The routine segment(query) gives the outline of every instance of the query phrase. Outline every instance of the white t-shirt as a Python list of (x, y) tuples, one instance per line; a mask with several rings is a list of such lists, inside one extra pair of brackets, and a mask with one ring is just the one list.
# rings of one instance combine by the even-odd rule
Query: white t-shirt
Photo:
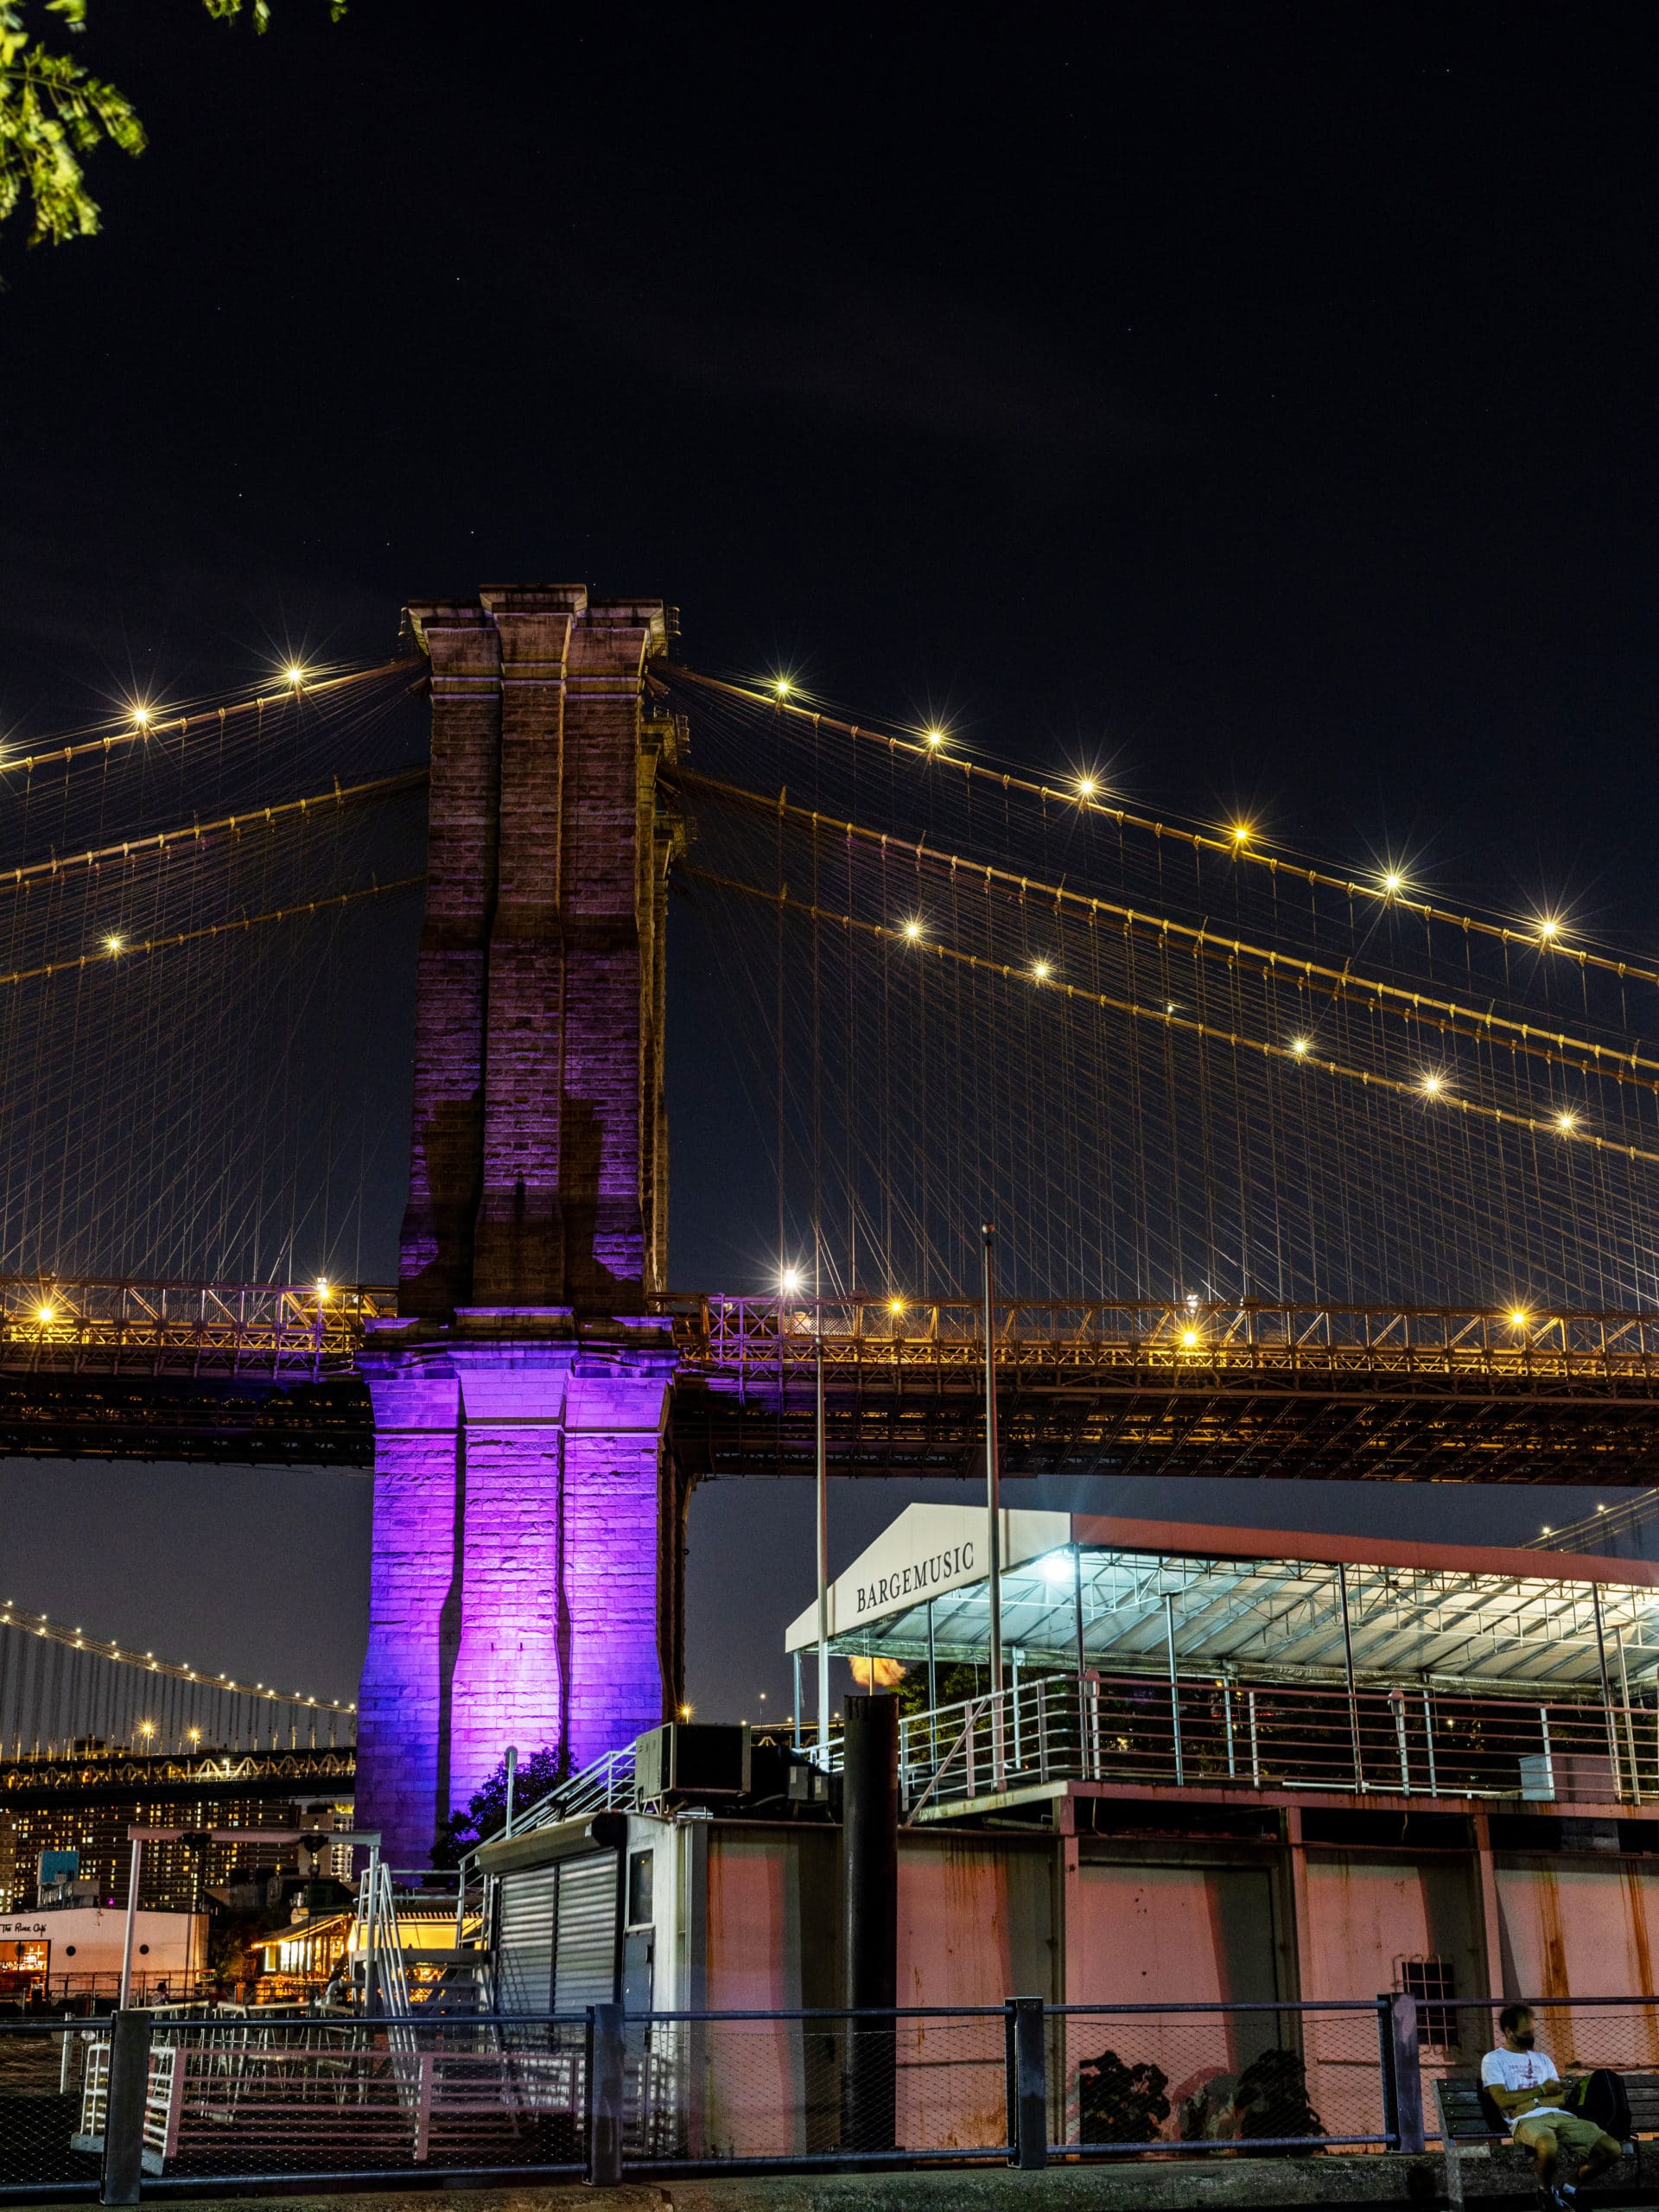
[[(1554, 2062), (1548, 2055), (1541, 2050), (1513, 2051), (1503, 2046), (1488, 2052), (1482, 2061), (1481, 2079), (1484, 2086), (1514, 2091), (1541, 2084), (1557, 2077)], [(1512, 2133), (1517, 2119), (1528, 2119), (1548, 2113), (1564, 2113), (1563, 2107), (1541, 2105), (1509, 2118), (1508, 2122)]]

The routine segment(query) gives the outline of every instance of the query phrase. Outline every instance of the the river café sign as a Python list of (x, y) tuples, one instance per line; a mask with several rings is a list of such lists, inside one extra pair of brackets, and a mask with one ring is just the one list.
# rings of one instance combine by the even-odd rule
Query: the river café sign
[[(989, 1573), (987, 1511), (968, 1506), (912, 1504), (829, 1587), (829, 1628), (833, 1639), (907, 1611), (927, 1599), (983, 1581)], [(1059, 1548), (1071, 1540), (1071, 1517), (1065, 1513), (1005, 1509), (1001, 1516), (1001, 1566), (1006, 1569)], [(789, 1626), (785, 1648), (791, 1652), (813, 1647), (818, 1636), (816, 1599)]]

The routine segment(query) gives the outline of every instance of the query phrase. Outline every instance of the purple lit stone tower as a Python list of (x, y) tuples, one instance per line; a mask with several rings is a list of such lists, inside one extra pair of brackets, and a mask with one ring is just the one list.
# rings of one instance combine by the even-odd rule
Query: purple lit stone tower
[(673, 1360), (666, 1325), (645, 1312), (666, 1269), (667, 1154), (662, 1086), (665, 878), (677, 834), (655, 791), (658, 764), (673, 755), (674, 724), (646, 710), (643, 671), (668, 640), (660, 602), (594, 601), (582, 586), (485, 590), (477, 601), (413, 605), (408, 615), (431, 669), (432, 734), (428, 892), (419, 956), (410, 1188), (402, 1237), (398, 1319), (374, 1325), (364, 1357), (377, 1433), (370, 1640), (360, 1693), (357, 1805), (395, 1865), (425, 1865), (438, 1821), (470, 1796), (514, 1741), (524, 1754), (561, 1744), (578, 1767), (663, 1719), (678, 1694), (681, 1499), (664, 1438)]

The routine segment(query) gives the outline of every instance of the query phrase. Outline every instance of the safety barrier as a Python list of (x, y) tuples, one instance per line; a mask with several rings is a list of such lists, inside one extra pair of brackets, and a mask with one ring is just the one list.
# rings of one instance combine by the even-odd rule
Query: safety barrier
[[(145, 2187), (334, 2185), (428, 2176), (580, 2177), (600, 2186), (637, 2177), (992, 2164), (1022, 2167), (1115, 2158), (1423, 2150), (1436, 2136), (1434, 2080), (1471, 2072), (1495, 2038), (1494, 2006), (1403, 1993), (1352, 2001), (1050, 2005), (1034, 1997), (982, 2007), (627, 2014), (613, 2004), (556, 2016), (178, 2016), (132, 2010), (98, 2022), (0, 2018), (0, 2197), (137, 2202)], [(1659, 1998), (1538, 2002), (1539, 2040), (1566, 2069), (1651, 2069), (1659, 2060)]]

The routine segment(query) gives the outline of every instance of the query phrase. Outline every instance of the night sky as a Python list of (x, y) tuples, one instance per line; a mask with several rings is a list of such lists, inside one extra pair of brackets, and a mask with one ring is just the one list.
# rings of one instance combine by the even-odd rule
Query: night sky
[[(138, 685), (179, 696), (242, 683), (286, 652), (383, 659), (407, 598), (565, 577), (678, 602), (691, 664), (746, 676), (781, 665), (871, 719), (928, 715), (1043, 773), (1088, 751), (1133, 803), (1214, 820), (1243, 807), (1276, 839), (1357, 869), (1400, 857), (1439, 894), (1516, 913), (1559, 907), (1580, 928), (1653, 956), (1656, 71), (1649, 19), (1635, 10), (1100, 7), (996, 18), (964, 11), (570, 10), (362, 0), (333, 29), (322, 0), (277, 0), (270, 36), (209, 22), (194, 0), (93, 0), (81, 58), (134, 99), (153, 142), (142, 160), (95, 156), (101, 237), (30, 253), (15, 218), (0, 247), (0, 742), (81, 724)], [(0, 1476), (7, 1598), (187, 1658), (334, 1696), (353, 1689), (364, 1625), (369, 1485), (353, 1477), (8, 1466)], [(782, 1696), (781, 1625), (810, 1596), (809, 1497), (766, 1482), (707, 1490), (692, 1512), (692, 1694), (709, 1716)], [(1098, 1483), (1090, 1501), (1183, 1516), (1399, 1529), (1398, 1496)], [(696, 1179), (706, 1085), (675, 1122), (673, 1281), (706, 1282), (724, 1198)], [(1440, 1491), (1409, 1502), (1421, 1530), (1503, 1536), (1566, 1517), (1558, 1497)], [(874, 1483), (835, 1495), (838, 1563), (915, 1492)]]

